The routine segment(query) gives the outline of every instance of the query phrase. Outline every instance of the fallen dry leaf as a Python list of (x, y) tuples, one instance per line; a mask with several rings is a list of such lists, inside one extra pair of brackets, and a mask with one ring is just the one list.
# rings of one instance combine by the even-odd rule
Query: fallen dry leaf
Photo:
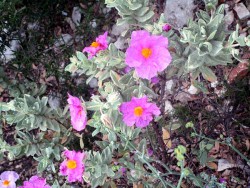
[(235, 81), (236, 78), (240, 79), (244, 77), (249, 71), (248, 66), (249, 68), (249, 63), (246, 61), (242, 62), (241, 62), (234, 68), (233, 68), (228, 77), (228, 82), (231, 83), (234, 81)]
[(168, 149), (169, 147), (169, 150), (172, 146), (172, 142), (170, 138), (170, 134), (169, 131), (164, 128), (162, 128), (163, 135), (162, 135), (164, 142)]
[(207, 165), (208, 167), (214, 170), (217, 170), (218, 168), (217, 164), (214, 162), (208, 162)]
[(250, 148), (250, 142), (248, 138), (245, 143), (247, 148), (247, 152)]
[(217, 171), (221, 171), (231, 168), (235, 167), (236, 165), (229, 162), (225, 159), (219, 159), (218, 162), (218, 167)]
[(133, 188), (143, 188), (143, 184), (137, 183), (139, 184), (133, 183)]

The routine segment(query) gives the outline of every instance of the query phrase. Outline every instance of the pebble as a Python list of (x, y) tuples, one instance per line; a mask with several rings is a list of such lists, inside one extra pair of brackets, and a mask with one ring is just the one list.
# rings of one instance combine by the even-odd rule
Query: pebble
[(166, 82), (165, 88), (165, 92), (168, 94), (172, 94), (173, 92), (174, 85), (174, 81), (172, 80), (170, 80)]
[(170, 101), (168, 100), (166, 100), (165, 103), (165, 112), (170, 113), (172, 113), (174, 109)]
[(60, 101), (59, 97), (54, 96), (50, 95), (48, 97), (48, 101), (49, 105), (52, 109), (56, 109), (60, 107)]
[(198, 93), (198, 90), (195, 86), (191, 85), (188, 90), (188, 94), (189, 93), (193, 95)]
[(18, 40), (12, 40), (10, 43), (10, 47), (6, 46), (5, 45), (3, 52), (3, 56), (2, 54), (0, 60), (2, 60), (7, 63), (8, 62), (15, 58), (15, 56), (16, 58), (15, 53), (18, 49), (19, 47), (20, 49), (20, 41)]
[(73, 43), (73, 37), (69, 34), (62, 34), (60, 38), (57, 40), (55, 40), (57, 41), (53, 44), (57, 47), (64, 45), (72, 45)]
[(195, 7), (193, 0), (166, 0), (165, 8), (164, 11), (164, 15), (166, 19), (166, 21), (176, 28), (176, 29), (180, 29), (185, 25), (187, 24), (189, 19), (193, 20), (193, 11)]
[(240, 20), (246, 19), (250, 17), (250, 13), (249, 11), (243, 3), (240, 3), (236, 5), (234, 9), (236, 12)]
[(115, 25), (117, 24), (113, 25), (112, 29), (111, 34), (116, 36), (120, 36), (122, 32), (128, 30), (129, 28), (129, 24), (125, 23), (127, 24), (119, 25)]
[(81, 18), (80, 8), (78, 7), (74, 7), (72, 13), (72, 19), (74, 23), (78, 26), (79, 26)]
[(89, 83), (89, 85), (91, 88), (95, 88), (98, 87), (98, 80), (96, 78), (92, 78)]
[(230, 12), (227, 12), (224, 19), (225, 19), (225, 23), (227, 27), (232, 24), (234, 20), (234, 16), (233, 11), (228, 11)]
[(115, 47), (118, 49), (122, 50), (126, 48), (125, 43), (126, 43), (126, 39), (122, 37), (118, 37), (117, 41), (114, 43)]

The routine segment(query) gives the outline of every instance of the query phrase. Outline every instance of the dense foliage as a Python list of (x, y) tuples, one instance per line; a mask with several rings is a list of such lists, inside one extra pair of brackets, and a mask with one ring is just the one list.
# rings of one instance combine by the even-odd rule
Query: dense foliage
[[(213, 82), (218, 79), (213, 71), (215, 66), (233, 63), (234, 58), (241, 61), (238, 47), (250, 46), (250, 37), (239, 36), (237, 26), (236, 31), (230, 33), (226, 32), (224, 21), (224, 5), (217, 6), (217, 2), (206, 1), (206, 11), (198, 11), (196, 20), (192, 21), (178, 33), (171, 28), (161, 15), (158, 21), (153, 22), (154, 11), (150, 9), (150, 2), (146, 0), (124, 1), (116, 1), (106, 0), (107, 7), (116, 8), (120, 17), (117, 21), (118, 25), (129, 24), (129, 28), (121, 35), (129, 39), (129, 47), (124, 51), (117, 49), (113, 43), (108, 43), (108, 32), (103, 33), (87, 47), (82, 52), (78, 51), (70, 59), (70, 63), (65, 67), (65, 71), (75, 74), (87, 76), (86, 83), (96, 78), (98, 82), (98, 88), (89, 100), (74, 96), (69, 89), (66, 107), (55, 109), (48, 105), (48, 99), (45, 95), (46, 87), (31, 83), (27, 80), (23, 83), (14, 83), (5, 77), (2, 69), (0, 69), (0, 84), (2, 88), (7, 90), (12, 98), (9, 102), (0, 102), (0, 108), (2, 119), (0, 126), (0, 158), (7, 156), (9, 160), (24, 156), (31, 156), (38, 162), (37, 173), (42, 177), (49, 168), (56, 174), (68, 177), (63, 183), (54, 178), (52, 187), (68, 187), (72, 183), (88, 184), (92, 187), (115, 187), (116, 182), (123, 181), (128, 185), (148, 187), (181, 187), (184, 180), (198, 187), (226, 187), (225, 183), (219, 182), (215, 176), (204, 173), (198, 174), (188, 167), (186, 163), (187, 152), (192, 152), (201, 166), (211, 165), (214, 159), (208, 156), (209, 151), (214, 147), (217, 142), (228, 147), (242, 158), (246, 164), (250, 160), (234, 146), (230, 137), (215, 140), (202, 133), (193, 121), (183, 122), (176, 128), (187, 130), (190, 134), (186, 136), (195, 140), (199, 149), (191, 149), (181, 144), (172, 145), (170, 134), (172, 128), (168, 126), (166, 120), (168, 115), (165, 111), (164, 92), (165, 88), (159, 84), (176, 75), (181, 79), (190, 75), (192, 83), (203, 92), (208, 91), (200, 80)], [(9, 144), (3, 138), (3, 126), (13, 126), (15, 130), (15, 143)], [(19, 175), (9, 171), (9, 177), (5, 174), (1, 175), (1, 182), (5, 185), (14, 184)], [(40, 181), (42, 187), (50, 187), (43, 178), (34, 175), (29, 181), (25, 181), (22, 187), (28, 187)], [(95, 148), (86, 147), (84, 138), (91, 136), (94, 141)], [(78, 148), (73, 146), (72, 142), (77, 142)]]

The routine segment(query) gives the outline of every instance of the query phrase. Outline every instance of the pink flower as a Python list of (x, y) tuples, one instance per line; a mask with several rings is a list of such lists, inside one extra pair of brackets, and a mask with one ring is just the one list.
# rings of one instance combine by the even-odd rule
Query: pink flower
[(158, 107), (155, 104), (147, 102), (147, 97), (138, 98), (134, 97), (132, 97), (131, 101), (122, 103), (120, 107), (120, 111), (122, 112), (123, 116), (123, 120), (127, 126), (133, 126), (134, 124), (138, 127), (145, 127), (149, 125), (149, 124), (153, 119), (153, 115), (157, 116), (160, 115), (160, 111)]
[(77, 181), (82, 182), (82, 178), (85, 167), (82, 161), (83, 161), (85, 154), (80, 152), (66, 150), (66, 151), (63, 152), (63, 154), (66, 158), (67, 159), (63, 161), (60, 166), (60, 174), (66, 176), (68, 176), (68, 181), (71, 182), (75, 182)]
[(47, 179), (43, 178), (37, 176), (33, 176), (28, 180), (30, 181), (24, 181), (23, 186), (19, 187), (20, 188), (51, 188), (51, 186), (47, 185), (46, 184), (46, 180)]
[(157, 76), (152, 78), (151, 77), (151, 82), (154, 84), (158, 84), (160, 80)]
[(70, 106), (69, 108), (70, 110), (71, 119), (71, 123), (74, 129), (78, 131), (83, 131), (81, 130), (85, 129), (87, 122), (87, 118), (86, 111), (81, 102), (79, 98), (72, 96), (69, 93), (68, 95), (68, 100), (67, 100)]
[(131, 67), (127, 66), (124, 68), (124, 73), (126, 74), (130, 72), (132, 69)]
[(152, 148), (148, 148), (147, 151), (148, 156), (151, 157), (153, 155), (153, 151)]
[(123, 175), (125, 175), (125, 174), (127, 170), (125, 167), (121, 167), (118, 171), (119, 172)]
[(163, 71), (170, 63), (171, 61), (171, 57), (169, 52), (167, 48), (168, 46), (168, 39), (162, 36), (158, 36), (152, 35), (152, 36), (146, 31), (141, 30), (139, 31), (135, 31), (132, 33), (130, 45), (126, 52), (126, 57), (125, 61), (128, 66), (133, 67), (134, 67), (136, 72), (139, 77), (147, 79), (151, 79), (153, 77), (157, 76), (157, 72)]
[(20, 177), (19, 176), (15, 171), (5, 171), (1, 173), (0, 178), (0, 188), (16, 188), (16, 182), (15, 184), (16, 180)]
[(171, 25), (167, 24), (166, 24), (162, 27), (163, 31), (169, 32), (167, 31), (170, 31), (172, 29)]
[(107, 34), (109, 33), (105, 32), (103, 35), (99, 35), (96, 39), (96, 41), (92, 42), (92, 43), (89, 47), (85, 47), (83, 50), (83, 52), (87, 52), (89, 55), (88, 59), (89, 58), (90, 59), (97, 53), (101, 50), (103, 50), (107, 49), (108, 45), (107, 38)]

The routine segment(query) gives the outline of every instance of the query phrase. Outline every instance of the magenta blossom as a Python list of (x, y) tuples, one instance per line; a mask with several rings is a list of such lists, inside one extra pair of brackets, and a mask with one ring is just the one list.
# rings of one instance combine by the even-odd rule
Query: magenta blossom
[(123, 175), (125, 175), (125, 174), (127, 170), (125, 167), (121, 167), (118, 171), (119, 172)]
[(168, 40), (167, 38), (162, 36), (150, 35), (150, 33), (146, 31), (142, 30), (138, 31), (136, 31), (132, 32), (131, 40), (130, 45), (126, 52), (126, 57), (125, 62), (128, 66), (133, 67), (134, 67), (136, 72), (139, 77), (144, 78), (149, 80), (154, 77), (157, 76), (157, 72), (160, 72), (164, 70), (170, 63), (172, 58), (167, 48), (168, 46)]
[(82, 178), (85, 168), (83, 161), (85, 154), (80, 152), (66, 150), (66, 151), (63, 152), (64, 157), (65, 155), (66, 160), (63, 161), (60, 166), (60, 174), (66, 176), (68, 176), (68, 181), (71, 182), (75, 182), (77, 181), (82, 182)]
[(128, 66), (127, 65), (124, 69), (125, 74), (129, 73), (132, 69), (132, 68)]
[(103, 35), (99, 35), (96, 39), (96, 41), (92, 42), (92, 43), (89, 47), (85, 47), (83, 50), (83, 52), (87, 52), (89, 55), (88, 59), (89, 58), (90, 59), (98, 53), (99, 51), (104, 50), (108, 48), (108, 44), (107, 37), (108, 33), (106, 31)]
[(86, 111), (82, 104), (80, 99), (76, 97), (72, 96), (68, 94), (68, 100), (67, 100), (70, 106), (69, 106), (71, 118), (71, 123), (74, 129), (78, 131), (83, 131), (81, 130), (85, 129), (87, 122), (87, 116)]
[(156, 84), (158, 84), (160, 80), (157, 76), (152, 78), (151, 79), (151, 83)]
[(153, 151), (152, 148), (148, 148), (147, 151), (148, 156), (151, 157), (153, 155)]
[(149, 124), (153, 119), (153, 115), (158, 116), (160, 115), (160, 111), (158, 107), (153, 103), (148, 103), (147, 101), (147, 97), (138, 98), (134, 97), (132, 97), (131, 101), (122, 103), (120, 107), (120, 110), (123, 115), (123, 120), (127, 126), (133, 126), (134, 124), (138, 127), (145, 127), (149, 125)]
[(16, 180), (20, 177), (19, 176), (15, 171), (5, 171), (1, 173), (0, 178), (0, 188), (16, 188), (16, 182), (15, 184)]
[(170, 31), (172, 29), (171, 25), (167, 24), (166, 24), (162, 27), (163, 31), (169, 32), (167, 31)]
[(43, 178), (37, 176), (33, 176), (28, 180), (30, 181), (24, 181), (23, 186), (19, 187), (20, 188), (51, 188), (51, 186), (47, 185), (46, 184), (46, 180), (47, 179)]

